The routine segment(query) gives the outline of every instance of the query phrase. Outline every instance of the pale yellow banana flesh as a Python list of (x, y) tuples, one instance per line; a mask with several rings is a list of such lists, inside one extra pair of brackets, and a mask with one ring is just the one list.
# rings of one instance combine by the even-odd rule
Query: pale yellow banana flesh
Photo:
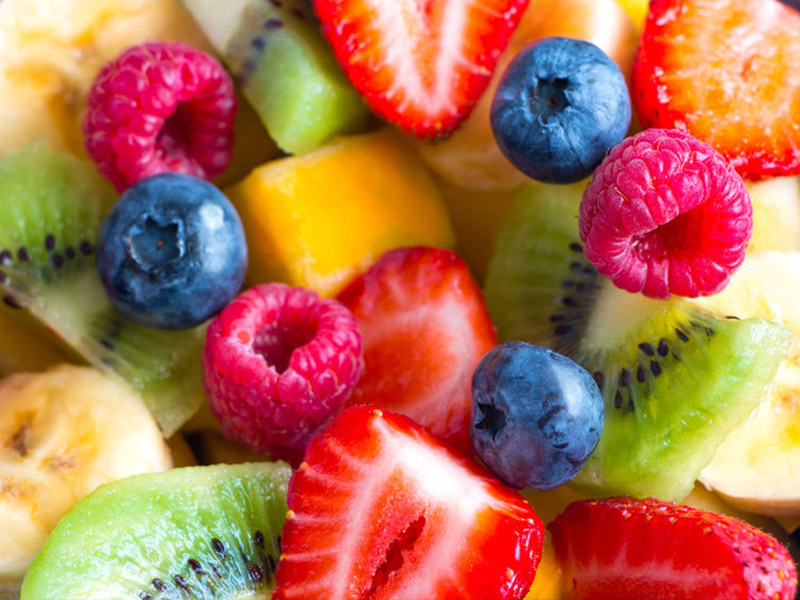
[(734, 275), (728, 287), (720, 294), (696, 302), (722, 314), (743, 318), (757, 316), (781, 323), (793, 332), (793, 340), (789, 352), (780, 365), (766, 399), (746, 422), (733, 431), (720, 447), (711, 463), (701, 472), (700, 481), (714, 490), (729, 502), (744, 510), (773, 515), (800, 515), (800, 299), (800, 253), (768, 251), (748, 256), (740, 269)]
[(0, 547), (0, 581), (15, 580), (21, 576), (60, 518), (81, 498), (101, 484), (135, 474), (165, 470), (172, 467), (172, 458), (158, 428), (137, 393), (124, 382), (90, 367), (63, 365), (42, 373), (17, 374), (0, 381), (0, 526), (4, 539)]

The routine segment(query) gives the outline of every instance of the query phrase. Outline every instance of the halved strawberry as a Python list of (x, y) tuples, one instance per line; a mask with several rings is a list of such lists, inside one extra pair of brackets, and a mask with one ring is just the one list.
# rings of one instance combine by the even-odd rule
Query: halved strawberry
[(568, 600), (641, 600), (646, 598), (665, 600), (793, 600), (797, 585), (797, 572), (788, 551), (772, 537), (751, 525), (733, 518), (690, 507), (649, 499), (611, 498), (574, 502), (549, 525), (555, 552), (569, 586)]
[(469, 438), (472, 374), (479, 361), (496, 343), (496, 334), (479, 287), (470, 274), (467, 265), (454, 251), (416, 246), (389, 251), (370, 269), (341, 292), (338, 298), (355, 315), (364, 346), (364, 369), (361, 379), (346, 404), (367, 404), (376, 405), (408, 416), (467, 452), (473, 453)]
[(681, 129), (710, 144), (731, 161), (742, 176), (755, 179), (770, 176), (800, 174), (800, 13), (776, 0), (652, 0), (633, 70), (632, 83), (633, 100), (640, 120), (645, 127), (674, 128)]
[(529, 0), (313, 0), (325, 34), (332, 46), (339, 62), (355, 87), (378, 116), (421, 138), (440, 137), (452, 131), (469, 113), (488, 84), (497, 63)]
[(501, 600), (522, 599), (530, 586), (540, 559), (544, 530), (541, 520), (519, 494), (501, 485), (478, 463), (454, 451), (408, 418), (373, 407), (352, 407), (339, 414), (327, 429), (309, 444), (304, 461), (290, 479), (288, 501), (290, 511), (282, 533), (282, 556), (278, 565), (273, 600)]

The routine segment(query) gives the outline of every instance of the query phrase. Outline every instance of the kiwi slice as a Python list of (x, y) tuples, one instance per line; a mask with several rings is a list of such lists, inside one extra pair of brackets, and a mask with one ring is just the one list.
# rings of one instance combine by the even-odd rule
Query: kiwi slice
[(253, 0), (245, 8), (238, 28), (228, 41), (223, 56), (241, 87), (243, 94), (256, 110), (270, 135), (281, 149), (290, 154), (303, 154), (314, 150), (336, 134), (362, 132), (370, 122), (370, 112), (348, 80), (323, 36), (311, 3), (305, 0), (283, 0), (277, 1)]
[(21, 590), (21, 600), (101, 600), (128, 598), (142, 600), (193, 598), (198, 599), (268, 598), (274, 586), (274, 573), (280, 553), (280, 534), (287, 511), (286, 496), (291, 469), (283, 463), (251, 463), (239, 465), (218, 465), (206, 467), (187, 467), (165, 472), (134, 476), (102, 486), (80, 501), (59, 523), (26, 573)]
[(65, 153), (56, 152), (43, 143), (35, 143), (19, 153), (7, 156), (0, 163), (0, 289), (5, 306), (19, 308), (22, 322), (30, 314), (87, 362), (120, 376), (137, 388), (167, 438), (195, 413), (204, 399), (200, 357), (204, 340), (203, 327), (178, 332), (153, 330), (134, 323), (113, 307), (108, 299), (95, 266), (94, 245), (101, 218), (117, 198), (113, 188), (97, 172), (94, 166)]
[(605, 398), (605, 425), (598, 447), (572, 483), (596, 495), (652, 496), (678, 502), (689, 494), (697, 477), (727, 435), (764, 398), (770, 382), (789, 345), (791, 335), (785, 327), (757, 318), (740, 320), (706, 313), (684, 300), (659, 301), (619, 290), (599, 274), (583, 255), (576, 220), (585, 183), (568, 186), (543, 185), (523, 188), (499, 237), (486, 279), (486, 300), (502, 340), (521, 340), (546, 346), (576, 360), (592, 373)]

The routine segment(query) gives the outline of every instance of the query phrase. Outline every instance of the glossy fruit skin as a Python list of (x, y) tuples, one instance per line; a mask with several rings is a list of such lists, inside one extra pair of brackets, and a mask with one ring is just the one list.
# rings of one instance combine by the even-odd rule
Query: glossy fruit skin
[(585, 41), (561, 37), (549, 37), (527, 46), (515, 57), (503, 75), (492, 103), (491, 122), (493, 133), (502, 152), (516, 167), (535, 180), (550, 183), (571, 183), (589, 176), (608, 151), (624, 138), (631, 122), (631, 104), (625, 79), (616, 63), (595, 45)]
[(470, 437), (479, 456), (501, 481), (514, 488), (551, 489), (569, 481), (578, 472), (598, 443), (603, 426), (604, 404), (597, 384), (586, 370), (571, 360), (548, 349), (512, 340), (490, 350), (476, 368), (473, 379), (473, 399)]
[(242, 286), (247, 266), (247, 247), (241, 221), (234, 207), (215, 186), (192, 176), (174, 173), (164, 173), (141, 180), (124, 193), (106, 218), (98, 234), (97, 268), (111, 301), (124, 315), (146, 326), (164, 329), (185, 329), (201, 323), (221, 310), (236, 294)]
[(569, 600), (641, 600), (646, 598), (670, 600), (794, 600), (798, 582), (796, 568), (787, 549), (771, 536), (750, 524), (731, 517), (687, 506), (654, 500), (620, 497), (572, 502), (548, 527), (557, 559), (562, 568), (567, 586), (564, 597)]

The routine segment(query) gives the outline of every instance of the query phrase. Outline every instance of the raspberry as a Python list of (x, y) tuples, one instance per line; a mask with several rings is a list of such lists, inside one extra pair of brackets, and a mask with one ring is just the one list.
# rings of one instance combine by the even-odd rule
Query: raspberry
[(183, 43), (150, 43), (128, 48), (118, 57), (105, 65), (94, 82), (88, 97), (89, 110), (83, 124), (86, 148), (102, 173), (121, 191), (142, 178), (163, 172), (179, 172), (208, 180), (224, 171), (232, 157), (233, 129), (236, 106), (233, 83), (220, 64), (210, 56)]
[(352, 313), (335, 299), (322, 299), (313, 291), (280, 283), (268, 283), (251, 288), (228, 305), (209, 326), (203, 356), (204, 380), (212, 411), (220, 421), (223, 434), (229, 438), (243, 443), (253, 450), (296, 462), (310, 439), (324, 428), (341, 407), (354, 388), (363, 368), (362, 340)]
[(742, 179), (717, 151), (687, 134), (676, 130), (649, 129), (625, 140), (613, 149), (596, 171), (584, 194), (580, 209), (579, 228), (586, 256), (602, 274), (608, 277), (620, 288), (655, 298), (667, 298), (671, 294), (693, 297), (716, 294), (725, 287), (732, 272), (742, 263), (752, 231), (752, 205)]

